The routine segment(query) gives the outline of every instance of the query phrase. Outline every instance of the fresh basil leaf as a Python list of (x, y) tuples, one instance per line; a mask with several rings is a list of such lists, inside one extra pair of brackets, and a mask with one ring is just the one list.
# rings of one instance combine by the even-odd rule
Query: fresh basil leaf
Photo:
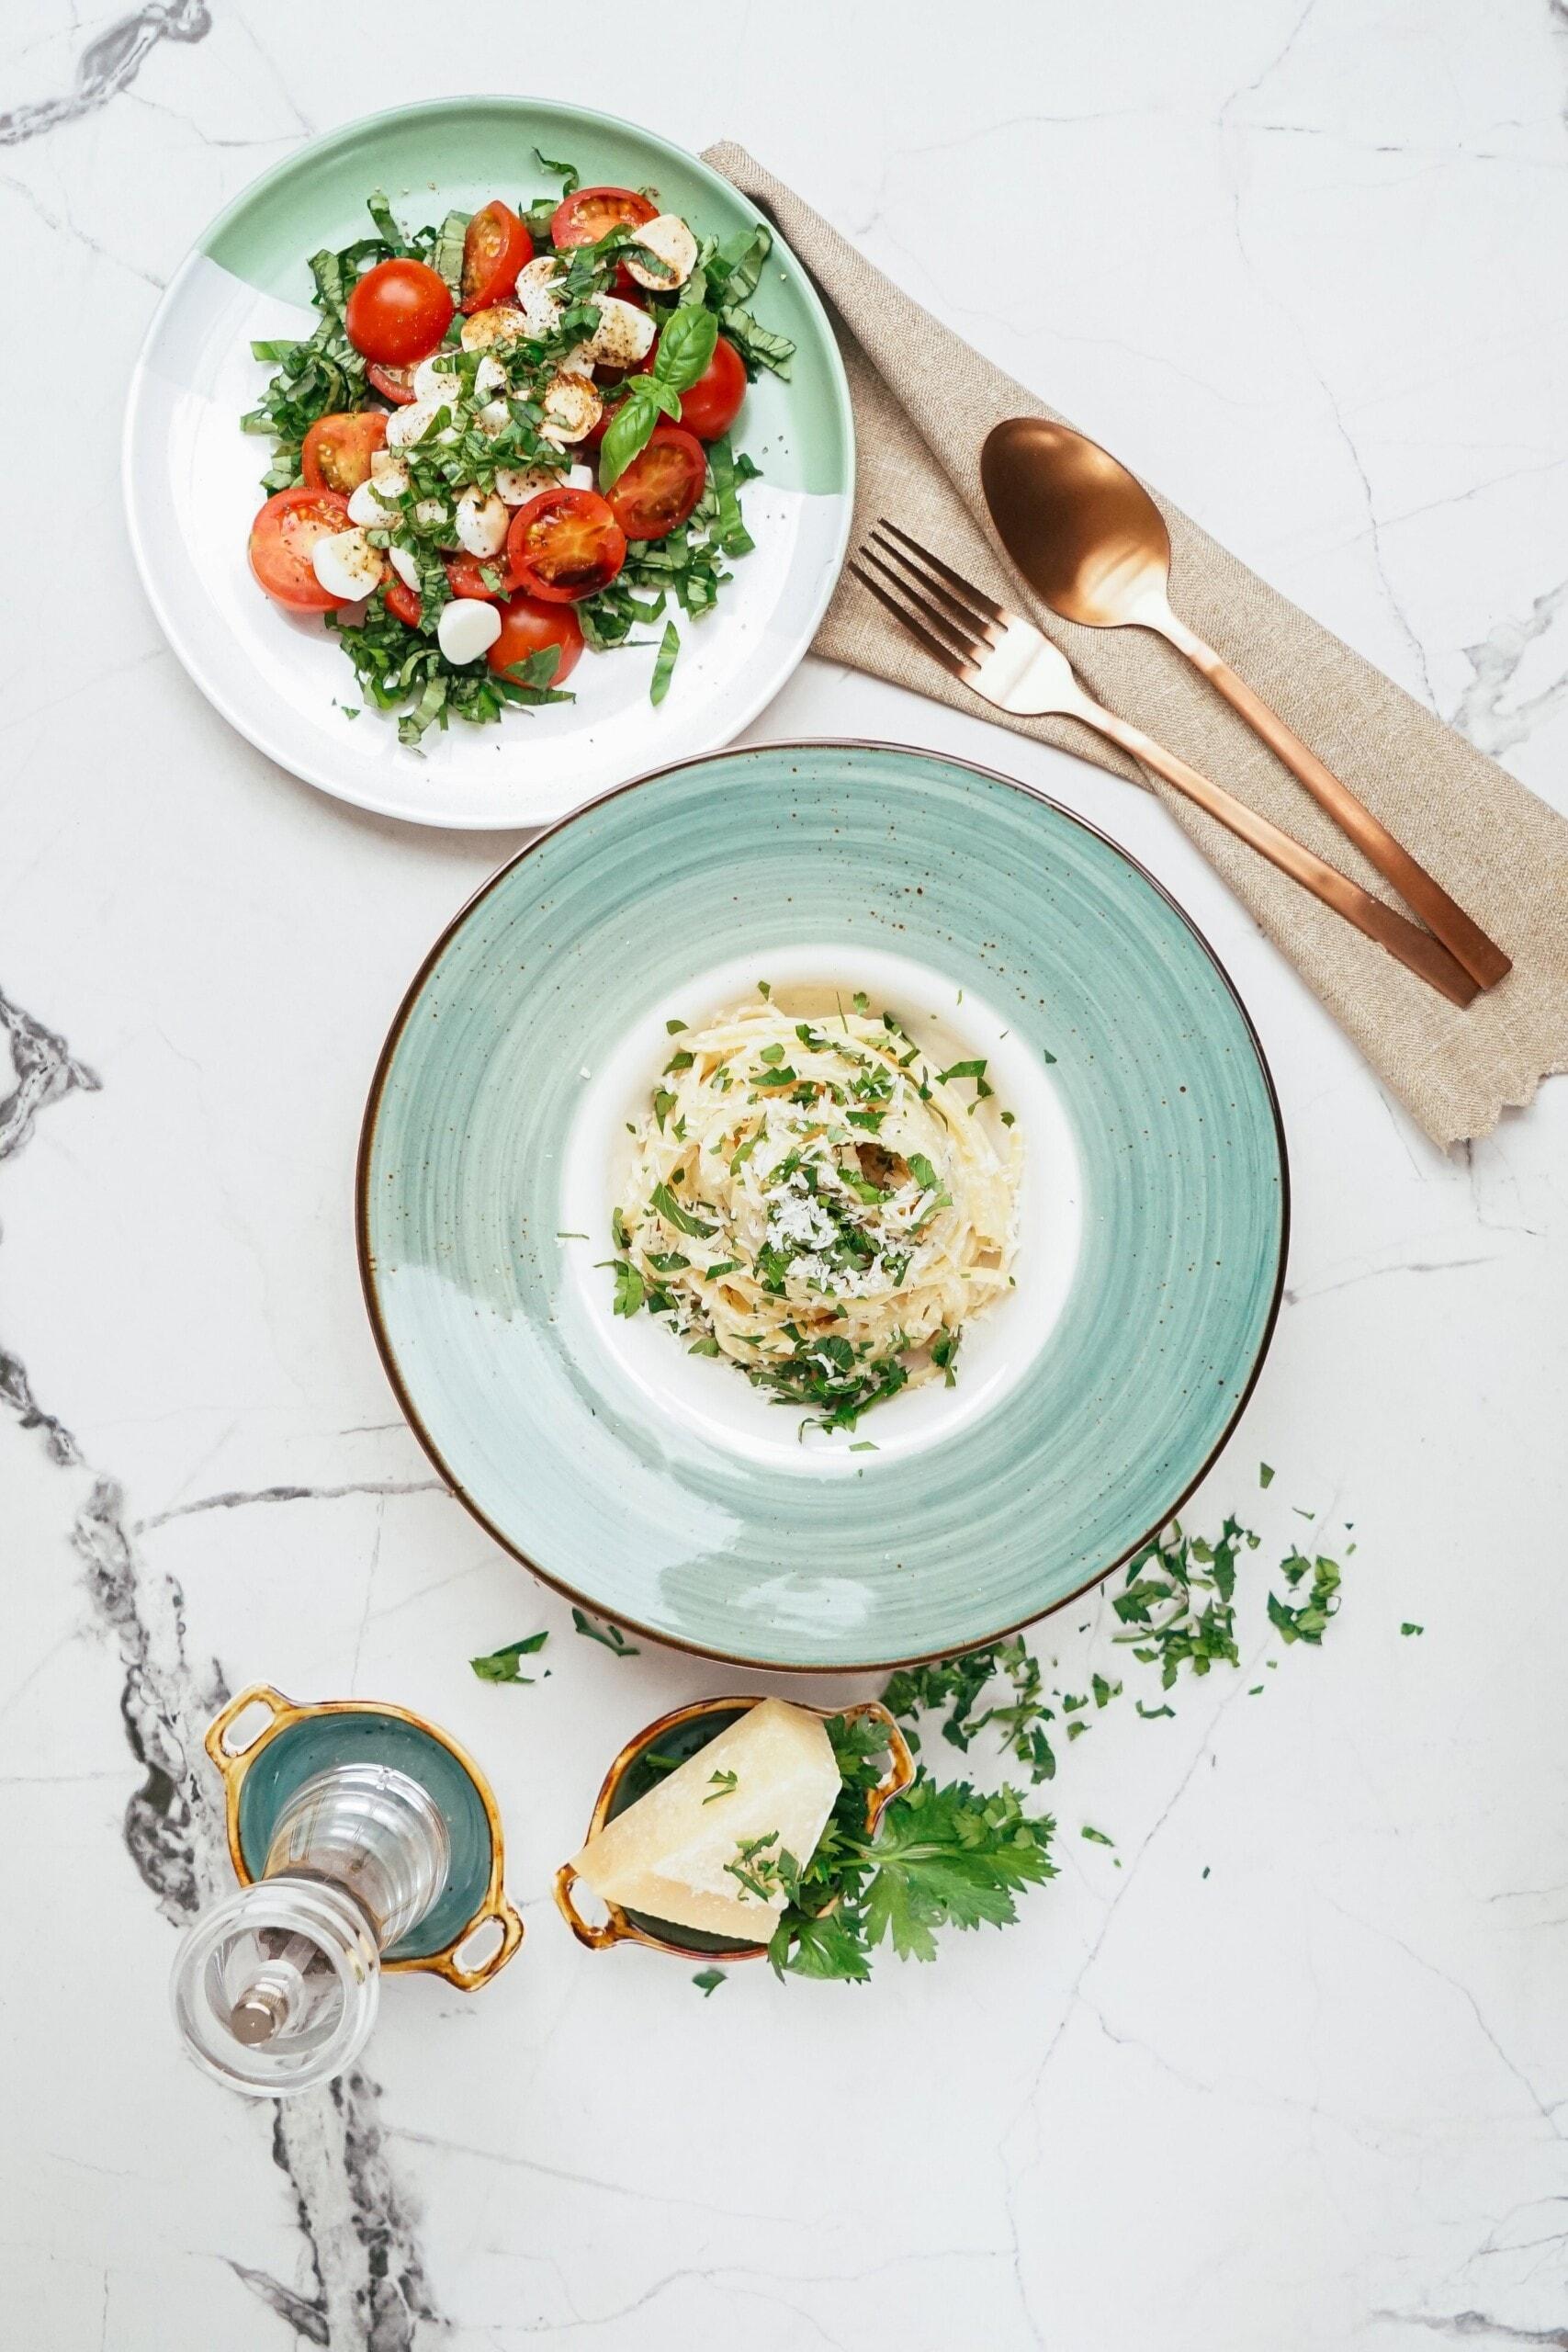
[(575, 164), (547, 158), (536, 146), (532, 150), (542, 171), (561, 179), (562, 185), (562, 198), (575, 193), (581, 184), (580, 174)]
[(747, 310), (735, 303), (723, 303), (718, 313), (718, 322), (728, 338), (733, 342), (751, 368), (764, 368), (787, 381), (795, 347), (791, 340), (761, 327)]
[(455, 300), (460, 299), (466, 237), (472, 215), (459, 210), (449, 210), (437, 234), (430, 254), (430, 264), (443, 278)]
[(695, 384), (711, 362), (718, 336), (718, 323), (710, 311), (693, 306), (677, 309), (667, 320), (660, 336), (651, 373), (654, 380), (678, 392)]
[(391, 254), (395, 256), (406, 255), (411, 249), (391, 213), (388, 199), (384, 191), (376, 188), (367, 198), (367, 209)]
[(717, 245), (708, 264), (710, 283), (725, 302), (740, 303), (754, 290), (773, 243), (772, 230), (761, 221), (753, 230), (741, 229)]
[(708, 445), (707, 455), (710, 477), (716, 495), (716, 514), (714, 536), (726, 554), (737, 558), (751, 552), (756, 545), (745, 527), (737, 490), (740, 477), (728, 436), (722, 436)]
[(667, 623), (660, 644), (650, 683), (650, 702), (657, 707), (665, 698), (679, 652), (681, 641), (678, 629), (672, 620)]
[(638, 378), (615, 409), (600, 445), (599, 480), (602, 489), (613, 485), (650, 438), (664, 409), (649, 379)]

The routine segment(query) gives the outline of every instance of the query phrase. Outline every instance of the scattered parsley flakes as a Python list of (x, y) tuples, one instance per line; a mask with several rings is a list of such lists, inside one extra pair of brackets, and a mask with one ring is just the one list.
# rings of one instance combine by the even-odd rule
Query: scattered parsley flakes
[(716, 1770), (709, 1776), (709, 1784), (715, 1793), (702, 1799), (704, 1805), (709, 1804), (735, 1792), (739, 1784), (739, 1776), (735, 1770)]
[(1408, 1621), (1402, 1623), (1400, 1630), (1403, 1636), (1422, 1636), (1426, 1629), (1423, 1624)]
[(1114, 1848), (1115, 1842), (1108, 1834), (1086, 1823), (1080, 1829), (1080, 1835), (1083, 1839), (1109, 1848)]
[(525, 1675), (520, 1671), (519, 1662), (523, 1657), (535, 1656), (544, 1648), (549, 1637), (547, 1629), (513, 1643), (507, 1645), (486, 1656), (474, 1657), (469, 1660), (472, 1670), (479, 1679), (494, 1683), (518, 1683), (532, 1686), (536, 1678)]
[(573, 1605), (571, 1611), (574, 1630), (578, 1634), (601, 1644), (618, 1657), (626, 1657), (641, 1654), (637, 1646), (628, 1643), (620, 1629), (608, 1620), (595, 1621), (580, 1608)]
[(690, 1981), (702, 1992), (705, 1998), (709, 1997), (716, 1989), (727, 1980), (727, 1972), (716, 1966), (709, 1966), (696, 1973)]
[(1266, 1489), (1270, 1486), (1275, 1476), (1274, 1468), (1266, 1462), (1260, 1462), (1258, 1468), (1258, 1481), (1261, 1488)]

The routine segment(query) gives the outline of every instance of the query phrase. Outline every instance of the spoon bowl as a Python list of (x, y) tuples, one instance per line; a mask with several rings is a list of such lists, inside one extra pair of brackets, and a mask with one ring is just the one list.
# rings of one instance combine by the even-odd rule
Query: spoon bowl
[(981, 452), (982, 487), (994, 522), (1012, 560), (1044, 602), (1064, 617), (1094, 628), (1158, 624), (1167, 608), (1171, 547), (1164, 518), (1148, 492), (1109, 452), (1073, 430), (1040, 417), (1019, 417), (1001, 422), (989, 435)]
[(1098, 628), (1141, 627), (1156, 631), (1200, 671), (1421, 919), (1477, 986), (1489, 989), (1508, 973), (1511, 960), (1352, 791), (1217, 652), (1172, 611), (1168, 592), (1172, 548), (1165, 520), (1148, 492), (1109, 452), (1071, 428), (1034, 415), (998, 423), (981, 447), (982, 490), (996, 529), (1018, 570), (1045, 604), (1065, 619)]

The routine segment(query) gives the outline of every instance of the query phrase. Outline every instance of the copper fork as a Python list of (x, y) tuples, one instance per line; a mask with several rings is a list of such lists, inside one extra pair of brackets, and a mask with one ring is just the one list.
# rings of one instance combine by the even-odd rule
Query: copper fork
[(1057, 715), (1080, 721), (1125, 750), (1456, 1004), (1469, 1006), (1479, 985), (1440, 943), (1134, 725), (1095, 702), (1082, 688), (1066, 657), (1033, 624), (1006, 608), (886, 517), (851, 567), (862, 582), (940, 665), (996, 707), (1018, 716)]

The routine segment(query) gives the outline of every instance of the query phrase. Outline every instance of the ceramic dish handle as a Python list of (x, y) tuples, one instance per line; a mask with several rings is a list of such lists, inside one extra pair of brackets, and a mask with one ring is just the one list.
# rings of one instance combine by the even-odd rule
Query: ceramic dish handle
[(870, 1792), (867, 1803), (867, 1831), (874, 1835), (886, 1806), (913, 1782), (916, 1768), (908, 1742), (895, 1718), (881, 1702), (868, 1702), (845, 1711), (850, 1716), (867, 1715), (878, 1719), (886, 1733), (889, 1753), (889, 1766), (880, 1783)]
[[(203, 1741), (208, 1754), (227, 1781), (247, 1762), (259, 1743), (276, 1728), (279, 1719), (294, 1713), (294, 1703), (273, 1686), (259, 1683), (246, 1688), (231, 1700), (209, 1726)], [(226, 1735), (235, 1721), (248, 1710), (258, 1705), (267, 1710), (272, 1721), (239, 1751), (228, 1747)]]
[[(503, 1893), (491, 1897), (451, 1949), (427, 1962), (428, 1973), (436, 1973), (457, 1989), (469, 1993), (488, 1984), (511, 1961), (523, 1941), (525, 1929), (522, 1918)], [(502, 1930), (492, 1952), (474, 1968), (464, 1968), (456, 1957), (488, 1923), (494, 1921)]]
[(627, 1932), (618, 1913), (614, 1912), (604, 1924), (596, 1926), (582, 1918), (575, 1905), (572, 1894), (578, 1875), (573, 1864), (569, 1862), (558, 1868), (554, 1883), (555, 1898), (558, 1908), (577, 1939), (587, 1949), (597, 1951), (606, 1949), (622, 1939)]

